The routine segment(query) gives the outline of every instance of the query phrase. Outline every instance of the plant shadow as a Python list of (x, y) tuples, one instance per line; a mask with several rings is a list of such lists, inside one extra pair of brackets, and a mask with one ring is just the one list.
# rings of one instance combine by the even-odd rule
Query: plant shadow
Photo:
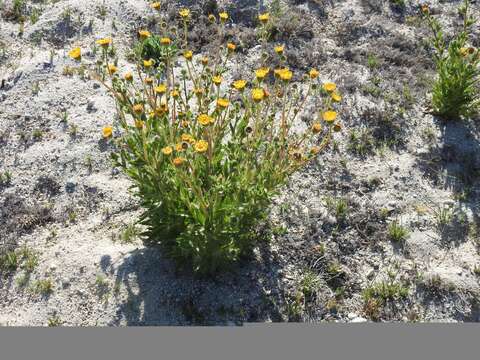
[(455, 201), (450, 208), (440, 207), (434, 210), (437, 221), (441, 223), (438, 227), (442, 243), (449, 245), (457, 246), (468, 239), (468, 236), (472, 229), (480, 229), (480, 123), (479, 119), (468, 122), (464, 121), (445, 121), (436, 118), (435, 122), (441, 130), (441, 137), (439, 142), (430, 144), (428, 151), (421, 153), (417, 160), (417, 164), (424, 174), (435, 186), (452, 192)]
[(118, 297), (123, 286), (126, 291), (126, 297), (123, 297), (115, 318), (110, 325), (125, 324), (129, 326), (192, 325), (210, 326), (215, 325), (240, 325), (247, 322), (283, 321), (278, 305), (281, 301), (281, 286), (278, 261), (271, 253), (267, 244), (261, 243), (256, 259), (246, 260), (232, 266), (231, 271), (219, 274), (214, 278), (198, 278), (191, 272), (178, 271), (172, 260), (165, 258), (160, 247), (146, 247), (133, 251), (117, 269), (115, 291)]

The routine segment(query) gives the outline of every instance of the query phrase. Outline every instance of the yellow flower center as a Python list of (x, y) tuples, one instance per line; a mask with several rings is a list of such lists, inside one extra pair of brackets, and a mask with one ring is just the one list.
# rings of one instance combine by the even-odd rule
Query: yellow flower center
[(218, 14), (220, 15), (219, 16), (222, 21), (224, 21), (228, 20), (229, 16), (228, 13), (224, 12), (222, 12)]
[(189, 50), (185, 51), (183, 55), (186, 60), (191, 60), (193, 56), (193, 52)]
[(145, 30), (140, 30), (139, 32), (139, 36), (143, 39), (149, 38), (151, 35), (151, 33), (149, 31)]
[(190, 10), (186, 9), (183, 9), (179, 11), (179, 15), (183, 18), (185, 19), (189, 17), (190, 15)]
[(275, 46), (274, 49), (275, 52), (280, 55), (283, 54), (284, 50), (284, 46), (282, 45), (277, 45), (279, 46)]
[(255, 72), (257, 79), (262, 80), (267, 76), (270, 70), (269, 68), (261, 68), (255, 71)]
[(162, 38), (160, 39), (160, 43), (163, 45), (170, 45), (171, 43), (171, 39), (167, 37)]
[(310, 78), (312, 79), (316, 79), (319, 75), (319, 74), (318, 70), (314, 69), (311, 69), (309, 73)]
[(215, 76), (212, 78), (212, 82), (216, 85), (220, 85), (222, 83), (223, 79), (221, 76)]
[(313, 124), (312, 129), (313, 133), (315, 133), (316, 134), (321, 132), (322, 128), (321, 124), (317, 122)]
[(103, 136), (104, 138), (108, 138), (112, 136), (113, 130), (114, 129), (110, 126), (107, 126), (103, 128), (102, 133), (103, 131)]

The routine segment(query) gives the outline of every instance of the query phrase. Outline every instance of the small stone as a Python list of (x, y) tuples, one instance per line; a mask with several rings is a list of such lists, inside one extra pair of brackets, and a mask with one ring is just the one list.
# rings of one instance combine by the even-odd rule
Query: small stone
[(67, 192), (67, 193), (71, 193), (75, 192), (76, 184), (71, 182), (67, 182), (65, 188)]
[(357, 317), (353, 319), (352, 318), (351, 323), (363, 323), (368, 322), (368, 320), (362, 317)]

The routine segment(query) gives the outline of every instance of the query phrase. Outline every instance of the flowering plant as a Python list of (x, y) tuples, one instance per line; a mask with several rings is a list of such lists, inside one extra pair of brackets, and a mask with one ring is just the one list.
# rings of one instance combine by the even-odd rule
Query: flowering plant
[[(196, 55), (189, 49), (187, 27), (192, 15), (189, 10), (183, 8), (178, 15), (186, 31), (177, 39), (166, 32), (158, 35), (158, 43), (164, 47), (163, 57), (155, 60), (139, 58), (135, 71), (122, 73), (110, 60), (108, 48), (112, 41), (104, 40), (98, 41), (103, 50), (98, 78), (115, 98), (119, 114), (119, 132), (114, 132), (111, 126), (105, 126), (103, 135), (106, 139), (114, 138), (120, 150), (114, 156), (116, 162), (133, 181), (135, 190), (145, 210), (140, 222), (146, 226), (146, 237), (150, 243), (161, 244), (181, 265), (188, 264), (201, 273), (211, 273), (239, 258), (253, 248), (255, 226), (264, 218), (272, 197), (294, 172), (302, 168), (318, 155), (328, 144), (333, 132), (341, 129), (335, 108), (341, 98), (334, 83), (321, 84), (318, 78), (319, 72), (313, 69), (303, 77), (304, 81), (299, 84), (293, 83), (294, 73), (284, 65), (283, 46), (275, 46), (270, 56), (279, 56), (282, 67), (272, 70), (266, 66), (267, 58), (253, 71), (250, 79), (233, 79), (229, 83), (225, 80), (230, 62), (235, 56), (237, 46), (233, 41), (223, 45), (214, 56)], [(302, 133), (294, 129), (309, 100), (318, 108)], [(218, 33), (226, 26), (229, 18), (226, 12), (210, 16), (212, 26), (219, 26)], [(145, 42), (154, 35), (142, 29), (139, 33), (140, 41)], [(271, 19), (267, 14), (261, 14), (259, 19), (261, 28)], [(176, 65), (179, 61), (183, 65), (180, 70)]]

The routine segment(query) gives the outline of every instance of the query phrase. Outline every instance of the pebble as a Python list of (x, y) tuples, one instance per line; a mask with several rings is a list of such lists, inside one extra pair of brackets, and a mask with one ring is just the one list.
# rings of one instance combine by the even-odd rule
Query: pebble
[(362, 317), (357, 317), (353, 319), (352, 318), (351, 323), (363, 323), (368, 322), (368, 320)]

